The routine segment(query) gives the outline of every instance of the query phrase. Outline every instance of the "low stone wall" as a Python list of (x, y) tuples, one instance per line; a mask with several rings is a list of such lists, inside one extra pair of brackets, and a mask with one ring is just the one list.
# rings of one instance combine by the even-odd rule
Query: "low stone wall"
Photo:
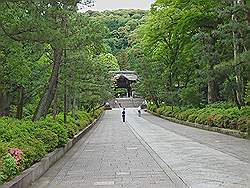
[(167, 117), (163, 116), (151, 111), (147, 111), (150, 113), (154, 115), (162, 118), (175, 123), (182, 124), (184, 125), (193, 127), (205, 130), (216, 132), (233, 136), (240, 138), (244, 138), (245, 139), (249, 138), (248, 134), (243, 132), (237, 131), (239, 130), (223, 129), (225, 128), (212, 127), (208, 125), (204, 125), (190, 122), (176, 119), (175, 118)]
[(103, 114), (102, 112), (102, 115), (91, 123), (91, 124), (81, 131), (72, 139), (67, 143), (65, 147), (56, 149), (56, 150), (48, 154), (39, 162), (35, 164), (28, 169), (23, 172), (12, 180), (2, 185), (0, 185), (0, 188), (28, 188), (31, 184), (37, 180), (52, 166), (69, 151), (72, 147), (73, 146), (95, 125), (96, 125), (98, 121), (102, 118)]

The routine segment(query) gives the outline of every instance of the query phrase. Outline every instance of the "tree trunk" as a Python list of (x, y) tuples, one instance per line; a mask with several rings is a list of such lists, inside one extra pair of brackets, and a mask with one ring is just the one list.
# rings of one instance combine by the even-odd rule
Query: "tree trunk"
[(19, 86), (18, 90), (19, 92), (19, 98), (17, 106), (16, 117), (16, 118), (21, 119), (22, 119), (23, 115), (23, 111), (24, 99), (24, 88), (23, 86)]
[(56, 91), (53, 102), (53, 108), (52, 115), (55, 120), (57, 113), (58, 115), (58, 92), (56, 89)]
[(235, 102), (239, 110), (241, 109), (241, 105), (238, 100), (237, 93), (236, 89), (232, 89), (234, 97)]
[(250, 25), (250, 8), (248, 8), (247, 13), (247, 17), (248, 25)]
[(214, 73), (214, 66), (212, 65), (210, 65), (210, 67), (208, 75), (208, 81), (207, 96), (208, 104), (210, 104), (216, 102), (218, 99), (218, 95), (217, 84), (216, 79)]
[(67, 107), (68, 105), (67, 104), (68, 100), (67, 102), (68, 99), (67, 94), (67, 90), (66, 79), (64, 82), (64, 124), (68, 123), (67, 122), (67, 115), (68, 111)]
[(237, 89), (236, 88), (237, 99), (238, 103), (242, 106), (244, 106), (244, 86), (243, 79), (241, 73), (241, 67), (239, 66), (235, 68), (236, 70), (235, 69), (236, 73), (236, 79), (235, 77), (236, 81)]
[(208, 83), (208, 98), (207, 96), (208, 100), (208, 104), (209, 104), (213, 103), (217, 101), (217, 97), (216, 86), (215, 80), (209, 80)]
[[(236, 95), (237, 105), (243, 106), (244, 104), (243, 95), (244, 91), (244, 87), (243, 80), (241, 73), (241, 69), (240, 65), (235, 67), (235, 71), (236, 75), (235, 76), (237, 88), (236, 89)], [(238, 32), (233, 31), (233, 39), (234, 59), (234, 63), (236, 66), (238, 59), (239, 47), (238, 34), (239, 36)], [(234, 6), (236, 6), (238, 4), (244, 3), (240, 0), (236, 1), (237, 0), (234, 0)], [(232, 16), (232, 20), (236, 22), (238, 21), (236, 15), (233, 14)]]
[(77, 118), (77, 117), (76, 113), (78, 109), (77, 105), (76, 96), (74, 93), (72, 104), (72, 114), (75, 119)]
[(240, 1), (243, 5), (247, 6), (247, 10), (246, 17), (248, 23), (250, 26), (250, 6), (249, 8), (250, 4), (249, 2), (248, 4), (246, 0), (242, 0)]
[(46, 116), (53, 100), (54, 99), (57, 88), (59, 76), (60, 67), (62, 59), (62, 50), (59, 48), (53, 48), (54, 55), (53, 60), (53, 67), (52, 71), (51, 76), (48, 83), (44, 93), (36, 109), (35, 113), (33, 117), (33, 121), (36, 121), (45, 116)]
[(10, 111), (10, 99), (8, 93), (4, 92), (1, 92), (0, 90), (0, 116), (5, 116), (9, 115)]

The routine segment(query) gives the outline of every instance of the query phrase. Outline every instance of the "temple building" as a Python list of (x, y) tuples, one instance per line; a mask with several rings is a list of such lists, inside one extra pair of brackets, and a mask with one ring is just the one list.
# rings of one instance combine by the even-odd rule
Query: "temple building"
[(112, 79), (114, 82), (114, 84), (115, 90), (119, 88), (123, 88), (126, 89), (126, 96), (124, 97), (132, 97), (133, 95), (133, 93), (132, 84), (137, 82), (138, 78), (138, 76), (135, 71), (111, 71)]

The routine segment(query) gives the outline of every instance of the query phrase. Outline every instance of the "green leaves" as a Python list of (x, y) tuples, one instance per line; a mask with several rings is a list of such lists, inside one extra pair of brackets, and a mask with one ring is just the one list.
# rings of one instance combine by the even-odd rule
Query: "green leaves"
[[(194, 103), (199, 104), (201, 100), (206, 103), (205, 97), (209, 102), (219, 100), (228, 100), (230, 98), (236, 101), (240, 99), (234, 99), (233, 93), (237, 93), (238, 98), (242, 95), (243, 81), (249, 80), (245, 73), (250, 69), (246, 64), (248, 58), (249, 44), (248, 38), (249, 32), (249, 26), (246, 19), (246, 14), (248, 10), (243, 2), (235, 3), (229, 1), (181, 0), (157, 0), (153, 5), (149, 15), (146, 21), (140, 28), (138, 32), (140, 39), (137, 45), (141, 47), (143, 54), (147, 60), (146, 66), (141, 66), (137, 71), (141, 73), (141, 79), (138, 87), (145, 89), (143, 95), (147, 97), (155, 95), (150, 99), (157, 98), (160, 102), (164, 101), (170, 104), (177, 103), (180, 97), (183, 99), (181, 104), (190, 104)], [(224, 90), (228, 90), (227, 83), (234, 83), (234, 87), (226, 94)], [(154, 83), (155, 88), (151, 91), (151, 85), (146, 82)], [(152, 68), (147, 71), (147, 66)], [(159, 67), (157, 70), (152, 67)], [(144, 71), (148, 74), (142, 74)], [(153, 78), (152, 80), (147, 78)], [(161, 80), (156, 79), (161, 78)]]

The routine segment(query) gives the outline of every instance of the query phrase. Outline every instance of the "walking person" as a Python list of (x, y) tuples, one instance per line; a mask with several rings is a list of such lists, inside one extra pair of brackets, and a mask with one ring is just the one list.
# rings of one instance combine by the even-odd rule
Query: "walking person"
[(124, 123), (125, 121), (125, 108), (123, 108), (122, 115), (122, 119)]
[(138, 116), (141, 117), (141, 106), (139, 106), (138, 109)]

